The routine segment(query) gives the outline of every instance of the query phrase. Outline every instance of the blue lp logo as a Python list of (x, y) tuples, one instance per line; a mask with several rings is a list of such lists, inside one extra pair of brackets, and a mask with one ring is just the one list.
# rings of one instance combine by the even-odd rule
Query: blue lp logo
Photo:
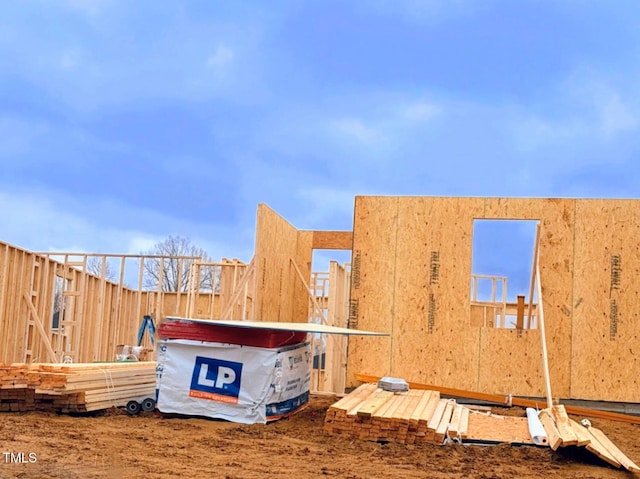
[(196, 356), (191, 382), (189, 396), (191, 397), (235, 404), (238, 400), (241, 383), (242, 363), (204, 357)]

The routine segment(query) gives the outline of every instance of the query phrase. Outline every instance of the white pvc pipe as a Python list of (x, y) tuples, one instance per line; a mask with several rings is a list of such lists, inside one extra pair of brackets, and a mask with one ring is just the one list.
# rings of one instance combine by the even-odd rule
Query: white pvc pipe
[(531, 436), (535, 444), (541, 446), (548, 445), (548, 438), (545, 430), (540, 420), (539, 419), (537, 411), (533, 408), (526, 408), (527, 417), (530, 436)]

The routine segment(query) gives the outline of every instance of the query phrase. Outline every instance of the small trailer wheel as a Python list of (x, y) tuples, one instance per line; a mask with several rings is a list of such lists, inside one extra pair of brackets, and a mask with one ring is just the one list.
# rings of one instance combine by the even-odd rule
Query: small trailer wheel
[(156, 401), (152, 398), (147, 398), (142, 401), (141, 406), (142, 410), (146, 412), (151, 412), (155, 410)]
[(136, 415), (140, 412), (141, 408), (141, 404), (134, 400), (132, 400), (127, 403), (125, 408), (127, 413), (130, 415)]

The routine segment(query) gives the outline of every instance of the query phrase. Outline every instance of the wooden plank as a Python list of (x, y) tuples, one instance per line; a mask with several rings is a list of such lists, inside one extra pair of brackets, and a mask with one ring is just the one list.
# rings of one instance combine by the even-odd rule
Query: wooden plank
[(558, 431), (555, 425), (554, 420), (552, 416), (548, 410), (542, 410), (539, 414), (539, 418), (544, 428), (547, 435), (548, 440), (548, 444), (551, 449), (555, 451), (561, 446), (562, 440)]
[(587, 445), (590, 441), (590, 436), (586, 428), (574, 420), (570, 418), (570, 423), (572, 428), (578, 439), (577, 446), (582, 447)]
[(375, 384), (366, 383), (368, 384), (363, 384), (351, 393), (341, 399), (336, 403), (331, 406), (331, 409), (337, 409), (344, 410), (346, 414), (346, 412), (354, 407), (358, 403), (363, 401), (378, 388)]
[(468, 436), (468, 428), (470, 413), (470, 408), (464, 407), (461, 415), (459, 429), (459, 434), (462, 439), (466, 439)]
[(527, 418), (523, 417), (503, 416), (479, 413), (476, 412), (469, 415), (467, 437), (466, 441), (477, 442), (501, 443), (535, 445), (530, 435)]
[(393, 399), (388, 408), (384, 413), (382, 417), (386, 419), (389, 419), (394, 417), (398, 409), (402, 408), (408, 393), (394, 393)]
[(447, 431), (447, 437), (453, 440), (461, 439), (460, 430), (460, 423), (464, 407), (458, 404), (457, 404), (453, 412), (448, 430)]
[(623, 453), (602, 431), (592, 426), (586, 428), (590, 434), (597, 439), (598, 442), (605, 447), (610, 454), (626, 469), (633, 472), (640, 472), (640, 468)]
[(446, 436), (447, 430), (449, 426), (455, 406), (455, 401), (451, 400), (447, 400), (446, 406), (434, 435), (434, 442), (441, 444)]
[(435, 392), (429, 390), (425, 390), (423, 395), (420, 401), (411, 415), (410, 420), (414, 420), (419, 421), (424, 411), (432, 397)]
[(28, 307), (31, 314), (31, 317), (41, 337), (42, 342), (45, 346), (48, 355), (51, 361), (55, 362), (57, 358), (48, 338), (41, 321), (35, 308), (31, 300), (25, 292), (23, 298)]
[(379, 389), (368, 397), (361, 406), (358, 410), (357, 415), (363, 417), (370, 417), (374, 413), (391, 398), (394, 396), (394, 392), (386, 391)]
[[(547, 403), (547, 407), (551, 408), (553, 404), (549, 369), (546, 337), (546, 333), (543, 308), (544, 300), (542, 293), (542, 289), (540, 271), (540, 263), (539, 252), (536, 261), (536, 282), (538, 298), (538, 328), (540, 332), (540, 337), (542, 349), (542, 359), (543, 373)], [(540, 223), (538, 223), (536, 231), (536, 242), (538, 242), (540, 237)]]
[[(437, 391), (444, 395), (478, 400), (485, 401), (501, 405), (509, 405), (525, 407), (539, 408), (544, 405), (544, 401), (540, 401), (497, 394), (491, 394), (474, 391), (438, 386), (431, 384), (424, 384), (408, 381), (410, 389), (425, 389)], [(598, 410), (576, 406), (564, 405), (565, 409), (568, 414), (628, 423), (633, 424), (640, 424), (640, 416)], [(355, 376), (359, 381), (372, 382), (376, 382), (381, 378), (377, 376), (357, 373)]]
[(353, 242), (353, 231), (313, 231), (312, 249), (319, 249), (342, 250), (351, 250)]
[(298, 266), (293, 258), (289, 258), (290, 262), (303, 285), (314, 309), (315, 313), (320, 320), (322, 325), (327, 325), (326, 319), (323, 313), (323, 310), (317, 302), (315, 293), (311, 290)]
[(10, 263), (10, 247), (8, 244), (4, 244), (4, 250), (0, 273), (0, 357), (0, 361), (15, 359), (11, 357), (10, 344), (14, 340), (8, 333), (9, 323), (6, 318), (8, 317), (7, 315), (8, 297), (10, 301), (8, 287), (10, 283), (9, 279)]
[(578, 444), (578, 438), (573, 428), (565, 409), (563, 405), (553, 405), (551, 409), (551, 414), (553, 418), (560, 437), (562, 440), (562, 446), (564, 447)]
[(248, 284), (250, 279), (251, 279), (255, 269), (255, 257), (253, 257), (250, 262), (241, 279), (239, 283), (235, 289), (230, 299), (228, 304), (225, 308), (223, 312), (220, 316), (220, 319), (228, 319), (233, 311), (233, 308), (236, 303), (241, 297), (245, 290), (245, 288)]
[(516, 329), (521, 330), (524, 328), (524, 314), (525, 304), (524, 299), (525, 299), (523, 295), (518, 295), (517, 298), (516, 322)]
[(587, 450), (591, 452), (597, 456), (604, 461), (615, 467), (619, 468), (623, 465), (616, 458), (598, 439), (592, 432), (590, 428), (586, 428), (590, 435), (590, 442), (585, 446)]
[(449, 403), (447, 399), (440, 399), (434, 412), (431, 418), (428, 423), (427, 428), (427, 435), (429, 438), (433, 438), (439, 425), (442, 418)]

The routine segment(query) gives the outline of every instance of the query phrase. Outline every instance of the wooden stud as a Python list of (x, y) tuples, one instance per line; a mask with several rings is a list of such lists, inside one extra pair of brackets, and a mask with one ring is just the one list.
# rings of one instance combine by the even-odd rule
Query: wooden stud
[(553, 405), (550, 410), (560, 437), (562, 440), (562, 447), (577, 445), (579, 441), (565, 409), (563, 405)]
[(545, 430), (548, 439), (548, 443), (552, 450), (557, 450), (562, 444), (562, 439), (557, 429), (552, 416), (550, 412), (546, 409), (539, 412), (539, 418)]
[(616, 457), (605, 445), (601, 443), (597, 436), (593, 433), (592, 428), (587, 428), (590, 435), (590, 442), (586, 445), (586, 449), (597, 456), (604, 461), (615, 467), (619, 468), (623, 465)]
[(524, 326), (524, 314), (525, 304), (523, 295), (517, 295), (517, 306), (516, 323), (516, 327), (518, 330), (522, 330)]
[(623, 453), (602, 431), (590, 425), (587, 429), (591, 436), (597, 440), (611, 455), (618, 463), (628, 470), (634, 472), (640, 472), (640, 468)]
[(29, 309), (31, 314), (31, 318), (35, 324), (48, 353), (50, 361), (56, 362), (56, 356), (54, 351), (50, 343), (47, 335), (41, 321), (35, 308), (29, 297), (24, 293), (23, 298)]

